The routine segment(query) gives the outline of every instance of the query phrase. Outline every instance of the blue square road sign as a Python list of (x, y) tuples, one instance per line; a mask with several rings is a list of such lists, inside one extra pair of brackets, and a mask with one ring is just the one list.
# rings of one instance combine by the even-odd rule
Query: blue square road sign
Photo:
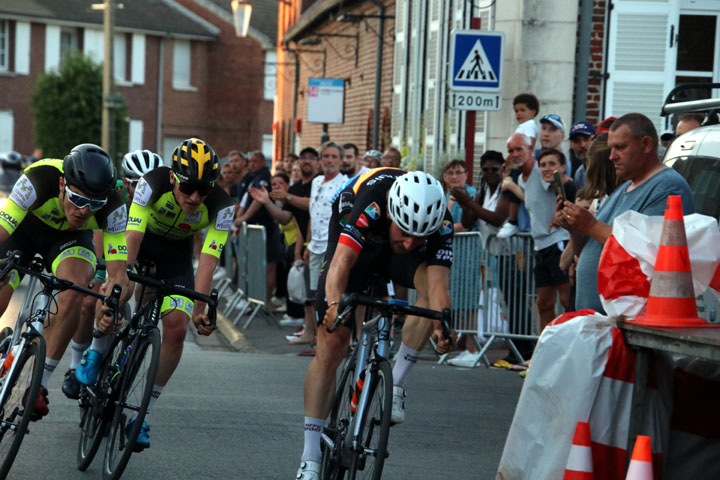
[(483, 92), (497, 92), (501, 89), (503, 56), (504, 32), (473, 30), (456, 30), (452, 32), (450, 57), (451, 61), (451, 70), (449, 86), (451, 90)]

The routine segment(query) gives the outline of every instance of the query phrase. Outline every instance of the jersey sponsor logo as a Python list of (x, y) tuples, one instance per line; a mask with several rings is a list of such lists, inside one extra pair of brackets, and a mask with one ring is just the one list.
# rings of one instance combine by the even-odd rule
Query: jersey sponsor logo
[(174, 208), (174, 204), (172, 202), (168, 201), (167, 203), (166, 201), (165, 207), (169, 210), (173, 210)]
[(443, 220), (440, 230), (441, 231), (441, 235), (447, 235), (453, 232), (453, 227), (452, 223), (448, 220)]
[(168, 211), (164, 208), (162, 207), (158, 209), (158, 214), (163, 215), (165, 215), (167, 212)]
[(217, 242), (214, 240), (212, 240), (211, 245), (210, 243), (209, 248), (213, 250), (217, 250), (218, 248)]
[(223, 231), (228, 231), (231, 229), (232, 223), (234, 216), (234, 206), (228, 206), (219, 211), (217, 215), (216, 222), (215, 226), (216, 230)]
[(62, 260), (68, 257), (75, 255), (75, 249), (67, 249), (62, 252), (60, 256), (60, 260)]
[(28, 210), (35, 201), (37, 197), (37, 192), (28, 178), (23, 174), (15, 184), (10, 195), (11, 200), (24, 210)]
[(350, 214), (351, 213), (346, 213), (348, 214), (343, 215), (339, 222), (340, 225), (344, 227), (346, 226), (349, 220)]
[(367, 218), (364, 214), (361, 214), (358, 218), (356, 222), (356, 226), (363, 228), (368, 228), (369, 224)]
[(186, 214), (185, 219), (186, 222), (193, 224), (199, 224), (202, 218), (203, 211), (198, 211), (191, 214)]
[(124, 232), (127, 222), (127, 210), (125, 205), (123, 204), (112, 212), (108, 217), (106, 231), (112, 234)]
[(61, 251), (71, 246), (75, 245), (76, 241), (74, 240), (63, 243), (63, 244), (60, 245), (59, 250), (61, 250)]
[(193, 310), (193, 302), (189, 300), (185, 302), (185, 305), (184, 309), (186, 313), (190, 316), (192, 316)]
[(441, 249), (437, 251), (435, 256), (437, 260), (442, 260), (453, 261), (453, 250), (447, 249)]
[(192, 229), (191, 225), (190, 225), (186, 223), (181, 223), (178, 225), (178, 229), (185, 231), (191, 231)]
[(4, 211), (0, 210), (0, 219), (6, 222), (13, 230), (17, 228), (18, 226), (18, 221), (8, 213)]
[(137, 185), (133, 198), (133, 202), (141, 206), (147, 206), (149, 202), (150, 198), (152, 194), (152, 190), (145, 178), (141, 178)]
[(128, 224), (131, 225), (140, 225), (141, 221), (141, 219), (140, 217), (130, 216), (128, 218)]
[(397, 177), (393, 175), (383, 174), (369, 180), (365, 185), (370, 186), (384, 179), (389, 178), (395, 178)]
[(376, 202), (372, 202), (371, 204), (366, 207), (365, 211), (368, 215), (368, 216), (374, 220), (378, 219), (380, 215), (380, 209)]
[(171, 297), (170, 302), (170, 307), (172, 308), (183, 309), (185, 305), (185, 303), (184, 299), (175, 297)]
[(354, 203), (353, 200), (354, 195), (348, 191), (344, 191), (339, 194), (338, 207), (338, 213), (342, 213), (343, 211), (348, 210), (352, 208)]

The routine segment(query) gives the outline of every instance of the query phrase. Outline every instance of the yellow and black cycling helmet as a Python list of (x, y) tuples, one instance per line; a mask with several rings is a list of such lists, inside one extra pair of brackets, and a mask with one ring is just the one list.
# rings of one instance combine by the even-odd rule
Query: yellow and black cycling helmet
[(185, 182), (210, 184), (217, 179), (219, 172), (219, 163), (218, 158), (211, 146), (201, 139), (195, 138), (190, 138), (185, 140), (173, 151), (172, 158), (172, 170), (181, 180)]

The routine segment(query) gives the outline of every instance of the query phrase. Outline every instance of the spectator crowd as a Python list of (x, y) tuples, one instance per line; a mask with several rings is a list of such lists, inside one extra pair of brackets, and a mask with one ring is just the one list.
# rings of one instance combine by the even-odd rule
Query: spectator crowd
[[(597, 286), (597, 270), (602, 247), (612, 231), (612, 220), (629, 209), (648, 215), (663, 215), (667, 195), (681, 195), (685, 214), (695, 211), (688, 183), (676, 172), (662, 163), (662, 155), (674, 136), (671, 132), (659, 136), (651, 120), (638, 112), (608, 118), (596, 125), (582, 118), (568, 125), (559, 114), (542, 112), (538, 99), (533, 94), (520, 94), (512, 101), (518, 128), (507, 140), (505, 152), (487, 150), (480, 156), (480, 184), (470, 186), (465, 161), (454, 158), (442, 167), (439, 180), (445, 190), (456, 233), (474, 231), (480, 234), (482, 249), (496, 257), (508, 256), (513, 261), (488, 264), (481, 270), (479, 250), (476, 258), (462, 258), (463, 274), (478, 278), (473, 282), (450, 282), (454, 308), (477, 308), (477, 305), (456, 305), (454, 288), (460, 285), (481, 289), (482, 280), (492, 268), (498, 295), (486, 297), (482, 301), (501, 302), (507, 332), (535, 338), (560, 312), (588, 308), (603, 312)], [(285, 312), (279, 323), (299, 329), (286, 337), (289, 343), (308, 346), (301, 354), (312, 355), (317, 331), (314, 305), (315, 291), (325, 251), (333, 197), (349, 179), (380, 167), (401, 168), (402, 153), (394, 148), (361, 152), (355, 144), (326, 143), (317, 149), (309, 146), (276, 162), (272, 174), (263, 153), (231, 151), (222, 167), (221, 182), (237, 206), (234, 224), (239, 229), (244, 222), (265, 227), (268, 308)], [(532, 356), (534, 341), (530, 338), (516, 338), (505, 362), (522, 364)], [(463, 350), (448, 362), (457, 366), (472, 366), (478, 362), (477, 341), (460, 342)], [(286, 289), (288, 275), (295, 268), (304, 275), (304, 291), (299, 294)], [(688, 114), (678, 120), (677, 135), (700, 125), (703, 118)], [(522, 258), (515, 246), (520, 242), (529, 247), (529, 258)]]

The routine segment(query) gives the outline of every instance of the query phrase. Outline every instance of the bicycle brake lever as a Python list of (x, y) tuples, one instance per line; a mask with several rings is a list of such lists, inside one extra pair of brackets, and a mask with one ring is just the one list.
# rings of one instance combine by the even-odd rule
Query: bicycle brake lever
[(218, 289), (213, 288), (210, 294), (211, 301), (208, 305), (208, 316), (210, 321), (210, 325), (213, 327), (216, 327), (217, 313)]

